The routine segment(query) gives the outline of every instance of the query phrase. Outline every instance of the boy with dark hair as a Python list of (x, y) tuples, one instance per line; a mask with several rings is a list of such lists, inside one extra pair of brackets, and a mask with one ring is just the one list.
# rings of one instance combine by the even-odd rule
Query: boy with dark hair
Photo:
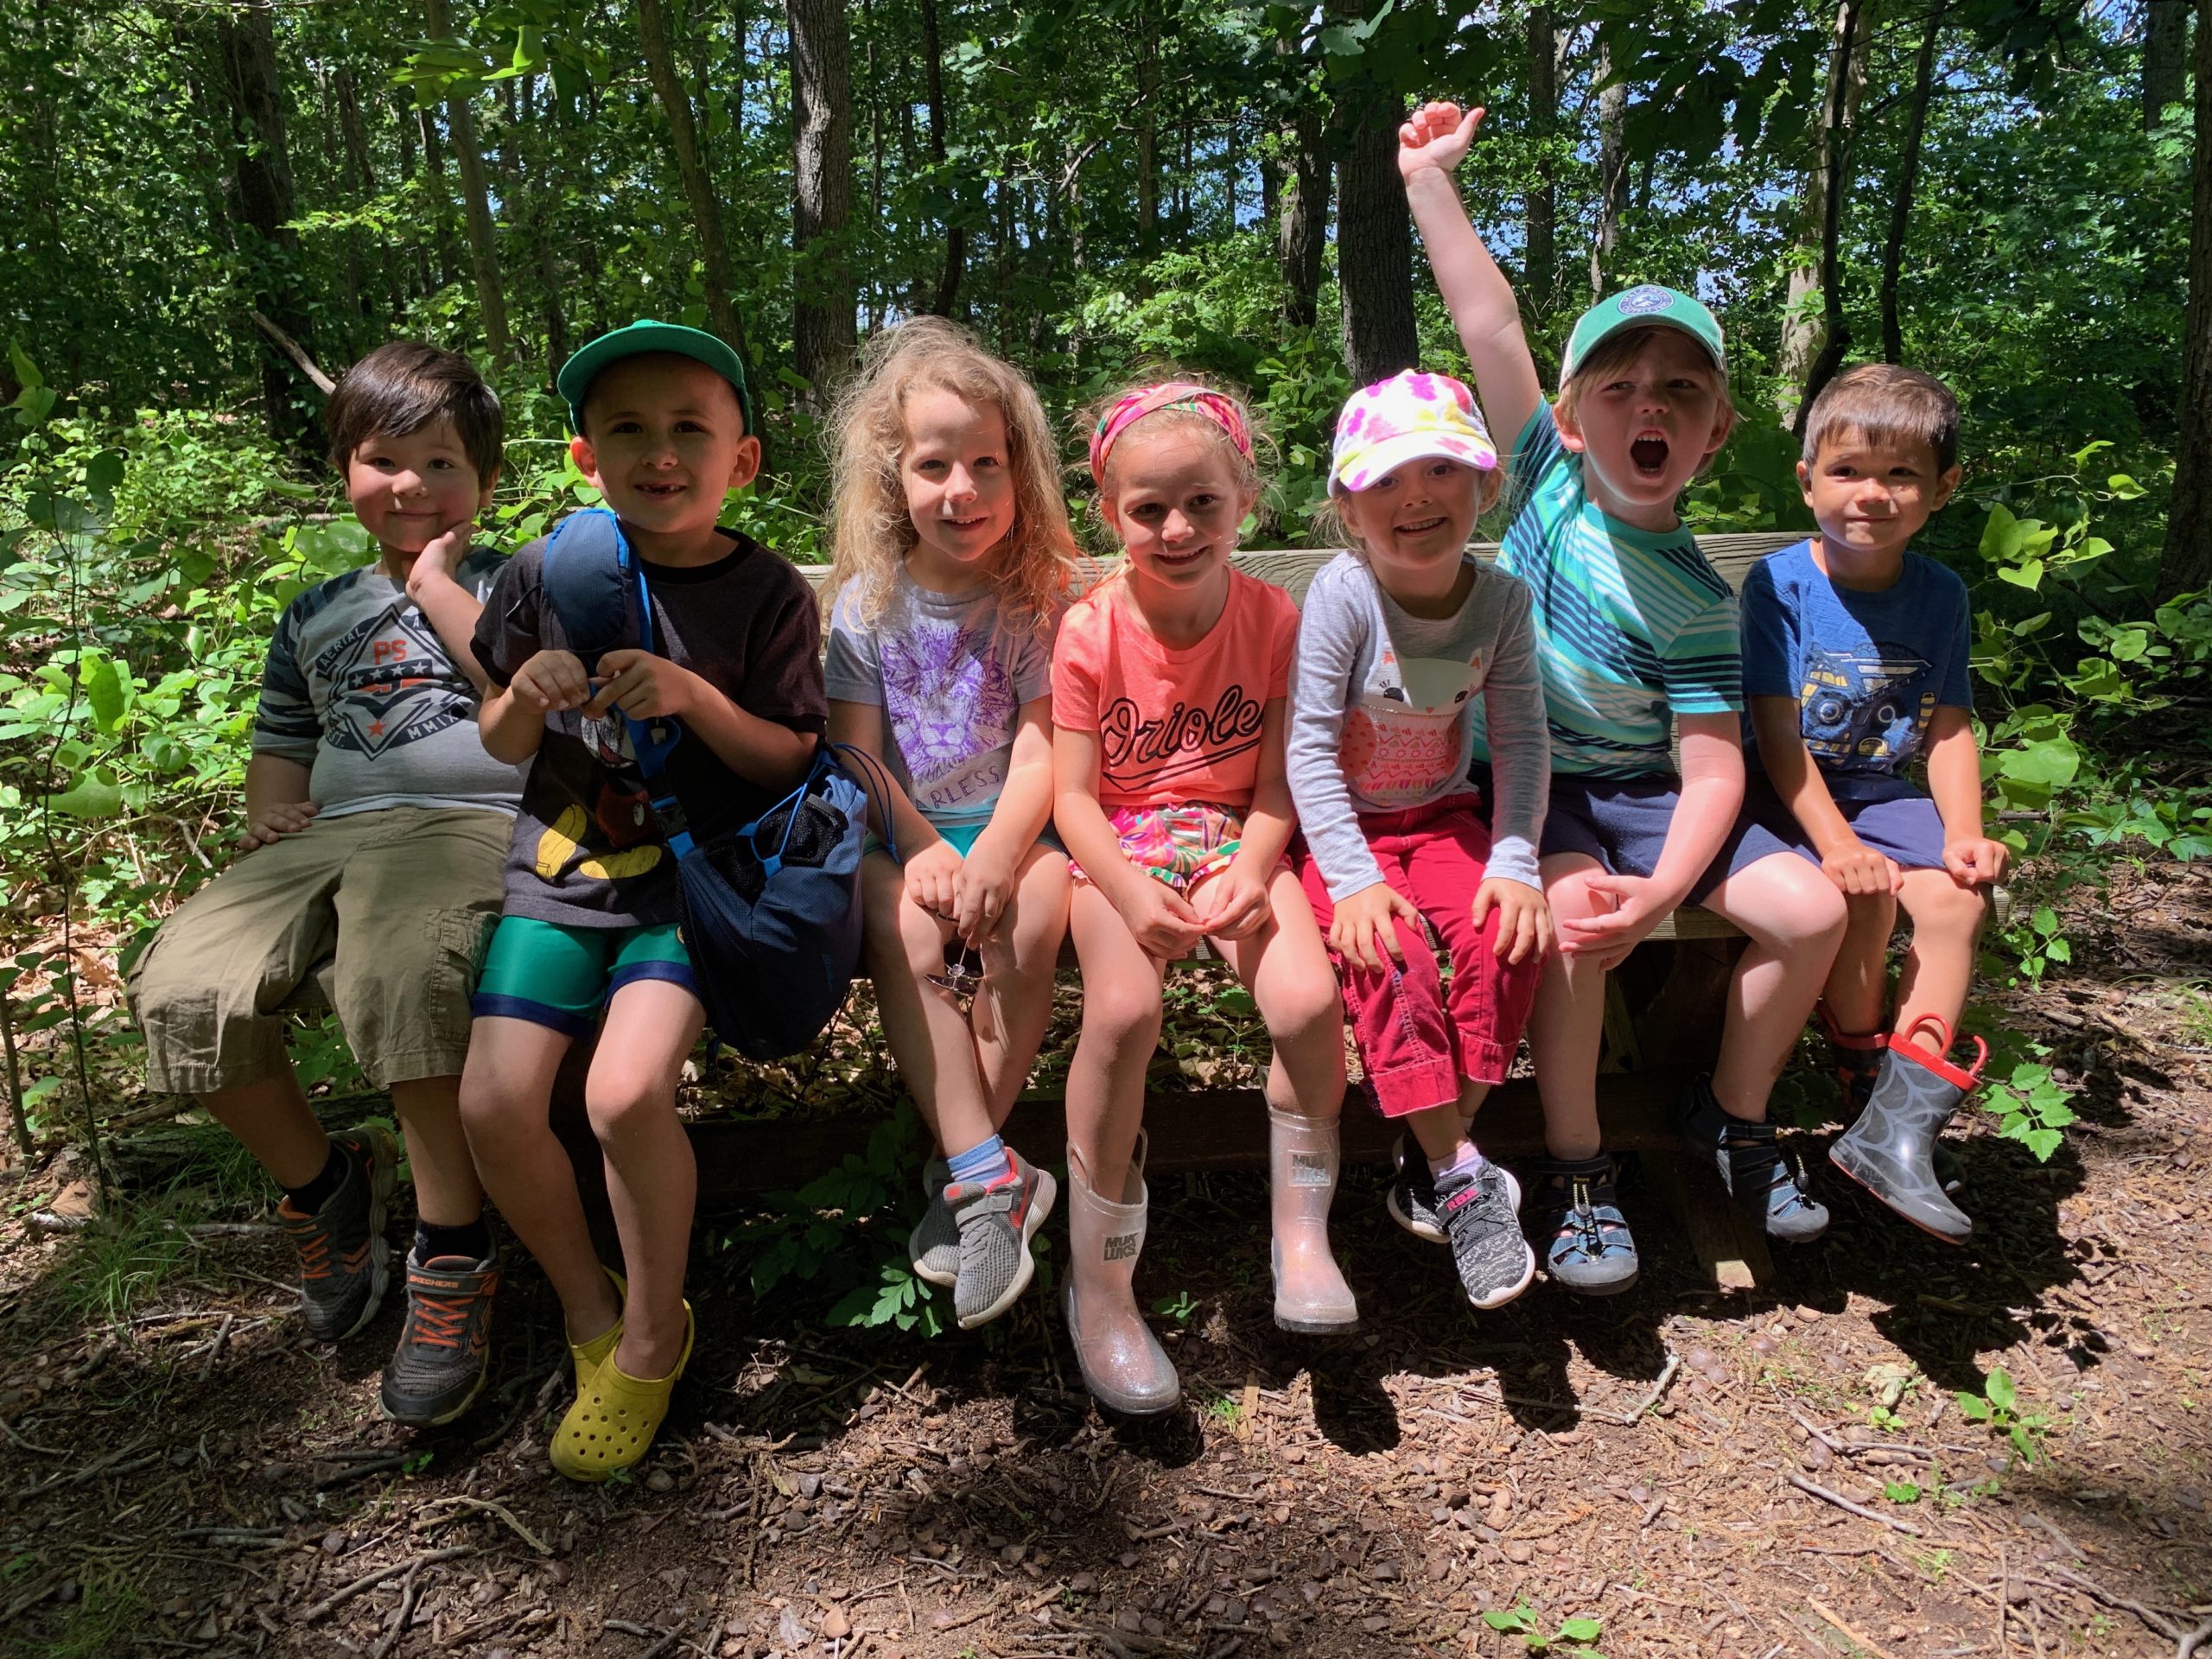
[[(667, 760), (668, 780), (682, 801), (721, 800), (731, 826), (756, 817), (803, 779), (827, 720), (817, 601), (793, 567), (750, 538), (717, 525), (727, 493), (752, 481), (761, 461), (741, 360), (713, 334), (642, 321), (594, 340), (566, 364), (556, 378), (575, 433), (570, 449), (639, 556), (658, 652), (624, 648), (583, 663), (545, 592), (543, 540), (516, 554), (478, 626), (477, 652), (498, 687), (480, 719), (492, 753), (531, 764), (508, 866), (505, 908), (480, 983), (461, 1109), (478, 1166), (504, 1217), (537, 1258), (561, 1298), (578, 1391), (550, 1447), (554, 1468), (576, 1480), (602, 1481), (644, 1456), (690, 1353), (694, 1328), (683, 1291), (696, 1172), (675, 1101), (679, 1071), (703, 1028), (703, 1008), (679, 929), (678, 879), (639, 768), (626, 721), (674, 717), (683, 729)], [(573, 1041), (600, 1034), (586, 1089), (586, 1109), (602, 1150), (626, 1279), (602, 1268), (594, 1250), (572, 1166), (547, 1121), (554, 1077)]]
[[(1846, 897), (1848, 926), (1825, 985), (1823, 1010), (1850, 1109), (1864, 1109), (1829, 1154), (1839, 1167), (1909, 1221), (1948, 1243), (1963, 1242), (1973, 1224), (1948, 1198), (1932, 1166), (1933, 1141), (1980, 1073), (1946, 1058), (1970, 985), (1987, 887), (2002, 878), (2010, 852), (1984, 834), (1979, 753), (1971, 721), (1969, 600), (1961, 578), (1909, 545), (1959, 484), (1957, 402), (1942, 382), (1913, 369), (1870, 364), (1843, 373), (1821, 391), (1809, 413), (1797, 477), (1821, 533), (1757, 566), (1744, 586), (1745, 686), (1760, 767), (1747, 795), (1745, 841), (1766, 836), (1818, 864)], [(1887, 944), (1901, 906), (1914, 925), (1891, 1020), (1884, 1021)], [(1916, 759), (1925, 766), (1925, 791), (1904, 775)]]
[(278, 1217), (302, 1257), (303, 1313), (317, 1340), (341, 1341), (373, 1319), (389, 1282), (385, 1209), (395, 1183), (398, 1148), (381, 1125), (326, 1135), (286, 1058), (283, 1002), (311, 978), (321, 976), (356, 1058), (372, 1085), (391, 1090), (412, 1166), (419, 1223), (408, 1263), (409, 1319), (379, 1389), (383, 1409), (399, 1421), (428, 1426), (459, 1416), (482, 1385), (485, 1321), (499, 1273), (457, 1106), (472, 982), (499, 911), (501, 867), (521, 787), (518, 768), (486, 754), (474, 719), (486, 680), (470, 649), (477, 614), (502, 560), (467, 548), (475, 515), (489, 504), (499, 468), (503, 417), (497, 397), (466, 359), (418, 342), (392, 342), (347, 372), (327, 408), (332, 455), (357, 518), (378, 545), (377, 561), (302, 593), (285, 609), (270, 645), (252, 737), (239, 861), (171, 915), (130, 971), (130, 998), (147, 1039), (150, 1088), (194, 1094), (284, 1189)]

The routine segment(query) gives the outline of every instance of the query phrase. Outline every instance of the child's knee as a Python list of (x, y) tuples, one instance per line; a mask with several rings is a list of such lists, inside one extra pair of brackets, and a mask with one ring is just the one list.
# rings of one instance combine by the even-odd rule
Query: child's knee
[(1323, 958), (1274, 990), (1265, 1013), (1269, 1031), (1284, 1040), (1295, 1040), (1319, 1031), (1340, 1030), (1343, 1020), (1343, 997), (1336, 979)]
[(1163, 996), (1158, 982), (1149, 976), (1118, 977), (1110, 987), (1087, 983), (1084, 990), (1083, 1027), (1085, 1033), (1118, 1046), (1140, 1043), (1147, 1047), (1156, 1039), (1163, 1020)]
[(1916, 872), (1908, 880), (1904, 900), (1916, 938), (1924, 935), (1933, 938), (1971, 941), (1978, 936), (1986, 918), (1987, 905), (1984, 888), (1960, 885), (1944, 871)]
[(461, 1125), (473, 1147), (505, 1144), (527, 1131), (534, 1117), (543, 1120), (548, 1103), (528, 1101), (519, 1090), (489, 1068), (472, 1068), (463, 1072), (458, 1092), (458, 1109)]
[(624, 1077), (588, 1078), (585, 1093), (586, 1116), (596, 1137), (603, 1142), (627, 1140), (654, 1126), (663, 1115), (672, 1115), (674, 1109), (673, 1084), (658, 1077)]
[(1728, 883), (1735, 908), (1744, 912), (1745, 928), (1779, 950), (1837, 944), (1849, 924), (1850, 913), (1844, 893), (1822, 870), (1793, 854), (1768, 857)]

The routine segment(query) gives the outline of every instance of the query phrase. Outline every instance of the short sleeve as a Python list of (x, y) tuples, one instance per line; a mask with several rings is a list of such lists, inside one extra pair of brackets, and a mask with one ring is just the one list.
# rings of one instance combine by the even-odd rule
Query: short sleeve
[(1798, 689), (1798, 619), (1786, 601), (1772, 575), (1770, 558), (1754, 565), (1745, 579), (1741, 604), (1743, 695), (1746, 697), (1784, 696), (1795, 698)]
[(1952, 615), (1950, 650), (1938, 696), (1939, 704), (1972, 710), (1971, 657), (1973, 642), (1971, 609), (1967, 589), (1954, 574), (1946, 570)]
[(541, 649), (543, 600), (542, 572), (543, 543), (522, 550), (500, 569), (478, 619), (471, 644), (477, 661), (494, 684), (505, 688), (519, 668)]
[(1262, 588), (1268, 607), (1269, 650), (1265, 702), (1288, 697), (1292, 668), (1299, 630), (1299, 611), (1286, 592), (1270, 584)]
[(1542, 476), (1566, 456), (1550, 404), (1541, 400), (1514, 441), (1507, 462), (1508, 473), (1505, 493), (1508, 519), (1517, 517)]
[(1009, 676), (1018, 705), (1025, 705), (1052, 693), (1053, 646), (1061, 613), (1056, 611), (1052, 620), (1040, 628), (1018, 627), (1005, 629), (1002, 637), (1008, 641)]
[(1669, 708), (1678, 715), (1740, 713), (1743, 708), (1743, 671), (1738, 601), (1734, 594), (1724, 593), (1689, 616), (1666, 645), (1661, 657), (1662, 678)]
[(311, 765), (315, 758), (321, 730), (308, 679), (297, 659), (301, 605), (296, 599), (286, 609), (271, 639), (265, 663), (251, 739), (252, 751)]
[(1062, 622), (1053, 649), (1051, 676), (1053, 724), (1073, 730), (1097, 731), (1099, 683), (1102, 669), (1100, 633), (1103, 626), (1097, 605), (1084, 602), (1071, 611)]
[(836, 701), (874, 706), (884, 704), (880, 657), (875, 629), (863, 626), (859, 620), (857, 578), (840, 591), (832, 616), (823, 673), (827, 696)]
[(753, 556), (773, 559), (784, 588), (780, 602), (766, 607), (768, 619), (755, 638), (737, 702), (745, 710), (797, 730), (820, 734), (827, 729), (827, 704), (822, 664), (821, 626), (818, 606), (810, 585), (789, 565), (764, 550)]

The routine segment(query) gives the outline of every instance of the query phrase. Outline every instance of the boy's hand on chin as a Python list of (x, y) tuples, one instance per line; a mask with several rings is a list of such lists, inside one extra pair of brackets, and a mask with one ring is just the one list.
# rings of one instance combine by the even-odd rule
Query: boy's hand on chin
[(441, 576), (452, 581), (467, 555), (475, 526), (472, 521), (463, 521), (436, 536), (416, 556), (409, 569), (406, 586), (410, 595), (418, 594), (421, 583), (428, 577)]
[(583, 712), (597, 717), (613, 709), (635, 720), (659, 716), (682, 716), (694, 705), (697, 677), (666, 658), (639, 649), (625, 649), (607, 653), (601, 660), (592, 683), (598, 688)]
[(1478, 107), (1464, 113), (1454, 102), (1431, 102), (1416, 108), (1400, 129), (1401, 148), (1397, 154), (1402, 179), (1408, 181), (1421, 169), (1433, 167), (1450, 174), (1465, 156), (1485, 111)]

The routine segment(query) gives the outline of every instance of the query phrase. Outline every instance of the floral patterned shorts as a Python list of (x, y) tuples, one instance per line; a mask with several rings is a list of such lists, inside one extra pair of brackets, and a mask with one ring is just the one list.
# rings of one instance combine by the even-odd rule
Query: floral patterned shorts
[[(1225, 807), (1200, 801), (1166, 806), (1121, 808), (1108, 815), (1124, 856), (1139, 870), (1160, 880), (1179, 893), (1187, 893), (1198, 882), (1227, 868), (1240, 849), (1243, 823), (1240, 814)], [(1082, 869), (1071, 864), (1071, 874), (1077, 880), (1088, 880)]]

